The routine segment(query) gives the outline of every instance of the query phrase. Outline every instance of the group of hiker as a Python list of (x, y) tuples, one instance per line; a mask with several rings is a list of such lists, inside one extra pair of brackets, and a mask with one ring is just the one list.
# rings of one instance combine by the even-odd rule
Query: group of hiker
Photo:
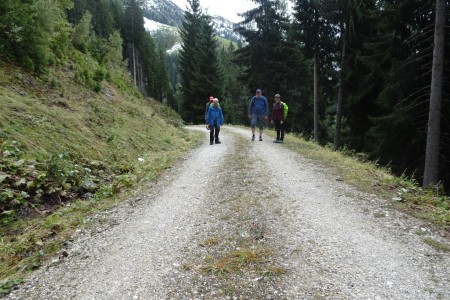
[[(268, 117), (270, 113), (267, 98), (262, 95), (261, 89), (257, 89), (256, 94), (250, 101), (248, 107), (248, 115), (251, 125), (252, 136), (251, 140), (256, 141), (256, 126), (259, 130), (259, 141), (262, 141), (262, 137), (264, 126), (264, 122)], [(209, 131), (210, 129), (210, 145), (216, 144), (220, 144), (221, 142), (219, 138), (220, 129), (224, 121), (222, 110), (218, 99), (211, 96), (208, 103), (206, 104), (205, 115), (206, 126)], [(284, 123), (287, 112), (287, 105), (281, 101), (281, 98), (279, 94), (275, 94), (275, 102), (273, 106), (271, 117), (271, 124), (274, 124), (276, 132), (276, 139), (272, 142), (277, 143), (284, 143)]]

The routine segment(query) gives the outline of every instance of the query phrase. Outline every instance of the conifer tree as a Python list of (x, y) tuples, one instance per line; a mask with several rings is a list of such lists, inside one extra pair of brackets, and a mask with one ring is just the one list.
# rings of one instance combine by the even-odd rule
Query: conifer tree
[(304, 57), (312, 60), (314, 95), (314, 138), (315, 142), (319, 143), (320, 139), (322, 112), (323, 102), (321, 100), (324, 96), (324, 84), (329, 77), (334, 78), (335, 77), (332, 65), (335, 53), (335, 37), (336, 35), (335, 28), (325, 14), (325, 5), (326, 1), (318, 0), (296, 0), (294, 3), (294, 18), (295, 16), (294, 27), (295, 34), (302, 46), (302, 52)]
[(265, 95), (273, 95), (280, 92), (280, 83), (285, 81), (284, 75), (288, 66), (285, 62), (286, 53), (284, 51), (286, 45), (285, 40), (285, 36), (288, 26), (288, 21), (286, 17), (282, 16), (282, 11), (279, 11), (283, 4), (278, 0), (254, 0), (260, 6), (243, 13), (244, 20), (238, 24), (236, 31), (245, 38), (247, 45), (237, 50), (236, 62), (246, 68), (240, 79), (247, 84), (250, 93), (254, 93), (255, 88), (262, 88)]
[(431, 184), (438, 184), (439, 166), (440, 122), (441, 116), (443, 81), (445, 39), (445, 29), (446, 7), (445, 0), (436, 0), (435, 9), (434, 44), (433, 55), (432, 72), (429, 117), (426, 149), (426, 155), (424, 173), (423, 186), (427, 186)]
[(335, 22), (339, 24), (340, 34), (340, 39), (342, 50), (340, 54), (339, 86), (336, 107), (335, 129), (334, 142), (334, 147), (336, 150), (340, 148), (343, 111), (347, 71), (353, 64), (349, 58), (349, 53), (350, 49), (354, 49), (352, 41), (354, 41), (356, 33), (356, 28), (362, 26), (361, 22), (362, 16), (359, 3), (354, 0), (340, 0), (336, 2), (336, 6), (330, 4), (332, 11), (336, 11), (336, 18)]
[(431, 76), (432, 49), (429, 42), (432, 37), (432, 8), (429, 1), (424, 0), (412, 1), (386, 1), (376, 4), (372, 10), (367, 13), (373, 17), (375, 27), (371, 35), (367, 35), (364, 50), (365, 55), (361, 57), (366, 68), (366, 74), (359, 77), (362, 82), (368, 84), (357, 95), (359, 102), (353, 102), (350, 109), (354, 112), (358, 111), (358, 115), (351, 115), (349, 122), (354, 136), (359, 136), (355, 149), (364, 149), (370, 153), (371, 157), (378, 159), (380, 163), (390, 164), (392, 170), (397, 173), (422, 172), (424, 163), (428, 104)]
[(248, 96), (248, 88), (239, 81), (239, 78), (243, 72), (243, 67), (237, 63), (235, 63), (236, 55), (236, 47), (231, 41), (227, 47), (223, 46), (220, 52), (220, 63), (223, 69), (224, 83), (223, 97), (225, 100), (227, 115), (227, 122), (235, 124), (245, 124), (248, 118), (247, 116)]
[(210, 17), (202, 13), (198, 0), (189, 0), (190, 7), (185, 13), (185, 17), (180, 32), (183, 41), (182, 48), (180, 55), (181, 95), (181, 99), (180, 112), (184, 120), (190, 123), (197, 123), (204, 122), (204, 106), (210, 95), (220, 97), (221, 87), (221, 75), (218, 63), (217, 50), (217, 42), (213, 35), (213, 30)]
[(172, 92), (169, 82), (169, 79), (166, 64), (165, 54), (164, 50), (160, 44), (158, 48), (157, 61), (157, 71), (156, 75), (155, 94), (155, 98), (160, 101), (166, 103), (169, 96)]
[(182, 40), (182, 49), (180, 52), (180, 81), (181, 87), (180, 92), (182, 99), (179, 99), (179, 112), (185, 121), (192, 122), (193, 108), (193, 104), (197, 101), (198, 97), (194, 88), (193, 75), (196, 71), (196, 68), (199, 62), (196, 50), (199, 43), (199, 39), (198, 28), (200, 28), (202, 12), (200, 8), (200, 4), (198, 0), (188, 0), (189, 6), (185, 12), (180, 33)]
[(145, 31), (143, 15), (138, 1), (134, 0), (128, 0), (125, 11), (122, 31), (124, 42), (124, 57), (128, 60), (130, 72), (135, 86), (138, 87), (142, 94), (154, 96), (155, 88), (156, 66), (156, 58), (155, 45), (149, 33)]

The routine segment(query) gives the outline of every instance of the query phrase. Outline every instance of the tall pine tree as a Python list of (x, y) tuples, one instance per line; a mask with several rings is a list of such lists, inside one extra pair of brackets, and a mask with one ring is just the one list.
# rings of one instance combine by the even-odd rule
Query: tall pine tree
[(330, 99), (334, 93), (333, 85), (330, 81), (336, 79), (335, 68), (332, 66), (336, 59), (336, 26), (333, 26), (326, 12), (326, 8), (327, 1), (317, 0), (296, 0), (294, 3), (294, 15), (295, 19), (293, 27), (294, 34), (301, 46), (301, 50), (304, 57), (311, 60), (312, 64), (314, 93), (314, 108), (313, 112), (314, 116), (314, 131), (313, 135), (316, 142), (319, 142), (324, 129), (321, 125), (323, 119), (325, 118), (324, 113), (324, 106)]
[(289, 66), (286, 62), (286, 34), (288, 27), (288, 19), (282, 13), (282, 2), (278, 0), (255, 0), (257, 7), (248, 11), (243, 13), (244, 20), (238, 24), (236, 31), (244, 37), (247, 43), (245, 46), (237, 50), (236, 62), (246, 68), (240, 79), (248, 85), (249, 93), (254, 93), (256, 88), (262, 88), (265, 95), (272, 98), (275, 93), (280, 93), (281, 86), (285, 81), (286, 70)]
[(190, 6), (185, 13), (185, 18), (180, 29), (183, 44), (180, 56), (180, 68), (181, 82), (180, 95), (183, 99), (180, 99), (179, 111), (185, 121), (189, 123), (204, 123), (204, 110), (205, 104), (211, 95), (220, 97), (221, 89), (221, 73), (218, 60), (217, 51), (217, 42), (213, 34), (213, 28), (210, 17), (203, 14), (200, 8), (200, 4), (198, 0), (188, 0)]

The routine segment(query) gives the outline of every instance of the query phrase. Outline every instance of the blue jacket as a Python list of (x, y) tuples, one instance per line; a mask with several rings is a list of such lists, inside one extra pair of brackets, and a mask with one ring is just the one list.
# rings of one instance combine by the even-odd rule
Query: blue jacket
[(216, 107), (214, 107), (213, 105), (209, 107), (206, 119), (206, 123), (212, 126), (214, 125), (214, 121), (216, 121), (216, 127), (223, 125), (224, 118), (223, 117), (222, 109), (220, 106)]
[(254, 115), (252, 114), (267, 116), (269, 115), (269, 110), (268, 103), (267, 99), (263, 96), (259, 97), (254, 96), (251, 100), (249, 104), (248, 111), (248, 115)]

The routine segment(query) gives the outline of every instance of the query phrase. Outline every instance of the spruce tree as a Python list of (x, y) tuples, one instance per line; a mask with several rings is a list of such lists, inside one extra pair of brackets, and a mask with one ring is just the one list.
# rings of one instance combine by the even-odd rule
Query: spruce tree
[(210, 17), (202, 13), (198, 0), (189, 0), (190, 7), (185, 13), (185, 19), (180, 30), (183, 43), (180, 55), (181, 95), (181, 101), (180, 112), (184, 120), (190, 123), (200, 123), (204, 122), (204, 110), (205, 104), (211, 95), (217, 96), (220, 99), (222, 77), (218, 62), (217, 51), (217, 42), (213, 34), (213, 28)]
[(423, 186), (427, 186), (431, 184), (437, 184), (439, 177), (439, 161), (440, 127), (442, 100), (444, 60), (445, 38), (445, 30), (446, 6), (444, 0), (436, 0), (435, 17), (434, 42), (432, 72), (429, 116), (427, 140), (426, 147), (426, 155), (424, 173)]
[(418, 171), (422, 173), (424, 162), (428, 104), (431, 76), (432, 49), (429, 42), (433, 35), (428, 28), (432, 28), (432, 7), (429, 2), (424, 0), (412, 1), (403, 0), (378, 3), (370, 13), (374, 21), (375, 29), (366, 41), (364, 51), (366, 55), (361, 57), (367, 67), (367, 74), (359, 77), (365, 82), (370, 80), (370, 88), (362, 89), (357, 97), (360, 99), (359, 103), (352, 103), (351, 110), (358, 111), (360, 115), (353, 115), (349, 121), (353, 132), (360, 136), (357, 146), (369, 152), (371, 157), (379, 159), (379, 163), (390, 164), (392, 170), (397, 173), (406, 173)]
[(244, 124), (248, 119), (247, 115), (248, 99), (247, 87), (240, 82), (239, 78), (243, 72), (243, 67), (237, 63), (235, 63), (236, 55), (236, 47), (231, 41), (227, 47), (222, 47), (220, 54), (220, 63), (223, 69), (224, 83), (223, 97), (225, 100), (225, 106), (227, 113), (227, 117), (226, 121), (235, 124)]
[(319, 143), (321, 133), (325, 132), (321, 126), (321, 122), (324, 118), (324, 107), (333, 92), (330, 88), (329, 79), (335, 80), (336, 76), (333, 64), (335, 62), (336, 44), (336, 28), (332, 23), (326, 13), (326, 1), (318, 0), (296, 0), (294, 3), (294, 15), (295, 19), (293, 27), (294, 35), (298, 40), (303, 48), (301, 50), (304, 57), (311, 60), (312, 68), (314, 92), (314, 108), (313, 113), (314, 117), (313, 134), (315, 142)]
[(278, 0), (258, 0), (254, 1), (260, 6), (243, 13), (244, 20), (238, 24), (236, 31), (244, 37), (248, 44), (237, 50), (236, 62), (246, 68), (240, 79), (247, 84), (250, 93), (254, 93), (257, 88), (262, 88), (265, 95), (273, 97), (274, 93), (280, 93), (280, 85), (285, 79), (284, 75), (288, 66), (285, 60), (286, 54), (284, 51), (286, 45), (285, 40), (285, 36), (288, 26), (288, 19), (282, 15), (282, 11), (279, 11), (283, 4)]
[(152, 96), (154, 95), (155, 88), (156, 66), (156, 54), (155, 45), (152, 38), (149, 33), (145, 31), (142, 10), (139, 5), (139, 2), (135, 0), (127, 0), (127, 5), (125, 11), (122, 31), (124, 42), (124, 57), (128, 60), (130, 72), (135, 86), (138, 87), (142, 94)]
[(198, 0), (188, 0), (190, 7), (185, 11), (184, 20), (180, 29), (180, 33), (182, 40), (182, 49), (180, 52), (180, 77), (181, 83), (180, 95), (183, 99), (179, 99), (179, 112), (185, 121), (189, 122), (193, 122), (193, 115), (194, 113), (193, 106), (199, 96), (196, 93), (194, 86), (193, 75), (196, 71), (197, 65), (199, 64), (196, 49), (199, 43), (199, 36), (198, 29), (201, 25), (201, 17), (202, 13), (200, 8), (200, 4)]

